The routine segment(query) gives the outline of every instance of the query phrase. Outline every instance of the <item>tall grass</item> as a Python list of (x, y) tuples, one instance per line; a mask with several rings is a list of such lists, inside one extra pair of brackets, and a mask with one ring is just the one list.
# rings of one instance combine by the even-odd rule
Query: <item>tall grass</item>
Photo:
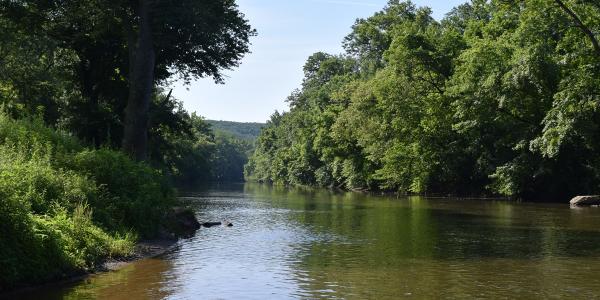
[(121, 153), (107, 149), (94, 150), (88, 149), (73, 137), (46, 127), (38, 120), (14, 120), (0, 114), (0, 290), (22, 283), (34, 283), (93, 268), (103, 259), (130, 255), (138, 236), (151, 236), (156, 233), (164, 213), (173, 202), (174, 195), (163, 176), (146, 165), (132, 161)]

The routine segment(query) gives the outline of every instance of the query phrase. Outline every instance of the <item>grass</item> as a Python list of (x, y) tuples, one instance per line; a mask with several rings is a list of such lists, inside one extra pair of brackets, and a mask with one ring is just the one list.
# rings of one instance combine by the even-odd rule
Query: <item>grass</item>
[(158, 232), (164, 213), (174, 204), (174, 193), (163, 176), (157, 171), (142, 163), (134, 162), (120, 152), (107, 149), (89, 149), (67, 134), (45, 127), (40, 120), (15, 120), (0, 114), (0, 271), (0, 290), (24, 283), (37, 283), (91, 269), (104, 259), (130, 255), (138, 237), (151, 237)]

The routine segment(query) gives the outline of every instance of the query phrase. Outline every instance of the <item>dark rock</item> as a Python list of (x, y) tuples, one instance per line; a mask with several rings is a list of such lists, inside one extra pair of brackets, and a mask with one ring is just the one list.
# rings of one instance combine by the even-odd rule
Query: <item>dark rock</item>
[(205, 227), (210, 227), (215, 226), (222, 225), (222, 222), (206, 222), (202, 223), (202, 226)]
[(200, 228), (200, 224), (196, 218), (194, 212), (188, 209), (182, 209), (180, 210), (175, 212), (175, 216), (179, 223), (182, 227), (188, 230), (196, 230)]
[(571, 199), (570, 201), (570, 205), (573, 206), (595, 206), (600, 205), (600, 195), (587, 195), (585, 196), (577, 196)]
[(160, 236), (165, 238), (170, 236), (173, 237), (191, 237), (195, 232), (201, 225), (196, 218), (194, 213), (191, 209), (180, 207), (175, 207), (167, 214), (165, 223), (166, 227), (161, 231), (164, 231)]
[(175, 232), (174, 233), (172, 229), (167, 229), (166, 227), (162, 226), (159, 229), (157, 237), (160, 239), (167, 240), (177, 240), (177, 236)]
[(225, 223), (224, 221), (224, 225), (228, 227), (232, 227), (234, 225), (230, 222), (226, 221)]

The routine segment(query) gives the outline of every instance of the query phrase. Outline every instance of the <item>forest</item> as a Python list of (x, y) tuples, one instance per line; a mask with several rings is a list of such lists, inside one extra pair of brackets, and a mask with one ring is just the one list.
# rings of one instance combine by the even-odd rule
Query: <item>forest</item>
[(418, 7), (409, 1), (390, 0), (384, 9), (367, 18), (357, 20), (343, 41), (343, 54), (314, 53), (305, 63), (303, 84), (288, 97), (290, 112), (275, 112), (259, 136), (255, 151), (244, 171), (248, 180), (280, 184), (330, 187), (354, 190), (387, 191), (411, 194), (472, 196), (499, 196), (530, 200), (567, 202), (572, 195), (600, 193), (600, 43), (600, 2), (593, 0), (529, 0), (525, 1), (495, 0), (475, 0), (456, 7), (441, 20), (434, 20), (428, 7)]
[(249, 40), (255, 33), (233, 0), (211, 1), (115, 1), (93, 0), (76, 1), (0, 0), (0, 290), (57, 279), (92, 270), (107, 258), (130, 258), (136, 242), (142, 239), (161, 237), (169, 227), (164, 218), (178, 202), (175, 188), (211, 181), (243, 180), (242, 170), (252, 143), (229, 135), (215, 132), (203, 117), (186, 111), (169, 88), (177, 80), (186, 83), (202, 78), (211, 78), (218, 83), (223, 82), (222, 71), (237, 67), (248, 50)]
[(171, 229), (166, 216), (180, 206), (177, 191), (210, 181), (254, 181), (276, 184), (418, 195), (497, 196), (540, 201), (567, 201), (573, 195), (600, 194), (600, 3), (596, 0), (473, 0), (455, 8), (441, 20), (433, 19), (431, 10), (408, 1), (392, 0), (380, 11), (368, 18), (357, 19), (343, 42), (344, 54), (313, 53), (304, 64), (302, 85), (288, 97), (289, 111), (274, 113), (266, 124), (208, 121), (198, 113), (186, 111), (171, 89), (177, 81), (188, 85), (201, 78), (224, 84), (225, 72), (236, 68), (250, 51), (250, 39), (258, 34), (233, 0), (0, 0), (0, 292), (89, 272), (108, 259), (132, 258), (137, 241), (161, 237)]
[(212, 127), (215, 132), (223, 132), (226, 134), (233, 135), (235, 138), (245, 140), (252, 142), (256, 140), (259, 135), (262, 128), (265, 124), (264, 123), (248, 122), (219, 121), (213, 120), (206, 120)]

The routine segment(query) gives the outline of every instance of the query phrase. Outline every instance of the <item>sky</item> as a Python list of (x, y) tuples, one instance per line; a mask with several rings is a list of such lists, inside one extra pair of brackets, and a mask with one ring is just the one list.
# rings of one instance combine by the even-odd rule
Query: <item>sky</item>
[[(307, 58), (312, 54), (319, 51), (335, 54), (344, 53), (341, 44), (343, 39), (350, 31), (352, 25), (357, 18), (366, 18), (381, 10), (386, 4), (388, 0), (236, 0), (240, 10), (245, 15), (252, 27), (257, 30), (258, 35), (251, 39), (250, 53), (243, 58), (239, 67), (224, 72), (225, 76), (225, 84), (215, 84), (211, 78), (204, 78), (187, 85), (178, 82), (173, 85), (173, 96), (184, 102), (184, 108), (190, 112), (194, 112), (208, 119), (247, 122), (265, 122), (276, 111), (287, 111), (288, 107), (285, 101), (294, 89), (300, 88), (303, 76), (302, 68)], [(412, 0), (418, 6), (427, 6), (432, 8), (434, 18), (439, 20), (454, 7), (466, 0)]]

